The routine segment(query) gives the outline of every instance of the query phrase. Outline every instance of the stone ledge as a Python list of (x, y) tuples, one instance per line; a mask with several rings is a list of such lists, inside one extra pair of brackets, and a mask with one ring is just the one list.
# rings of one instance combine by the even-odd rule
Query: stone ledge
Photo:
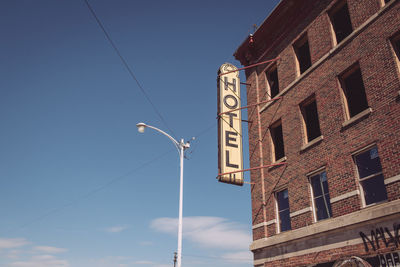
[(252, 228), (253, 230), (261, 227), (270, 225), (276, 223), (276, 219), (275, 219), (265, 222), (260, 223), (252, 226)]
[[(287, 159), (287, 157), (285, 156), (283, 157), (278, 160), (271, 163), (272, 164), (278, 164), (286, 161)], [(281, 166), (283, 165), (274, 165), (272, 166), (271, 166), (268, 168), (269, 170), (280, 167)]]
[(395, 182), (400, 181), (400, 175), (399, 175), (392, 177), (384, 180), (384, 184), (387, 185)]
[(313, 211), (312, 210), (312, 208), (310, 207), (306, 207), (306, 208), (290, 213), (290, 217), (292, 218), (299, 215), (309, 212)]
[(313, 146), (314, 145), (315, 145), (320, 142), (324, 139), (323, 135), (320, 136), (303, 145), (300, 149), (301, 152)]
[(359, 190), (355, 190), (350, 192), (349, 192), (338, 196), (330, 199), (330, 202), (333, 203), (340, 201), (344, 199), (349, 198), (353, 196), (360, 195), (360, 191)]
[(338, 217), (320, 221), (312, 225), (298, 229), (284, 232), (274, 236), (257, 240), (250, 245), (250, 250), (253, 251), (258, 249), (277, 245), (298, 239), (306, 238), (317, 234), (338, 229), (344, 227), (359, 223), (364, 222), (398, 213), (400, 213), (400, 200), (394, 200), (396, 201), (386, 202), (381, 204), (370, 206), (358, 211)]
[(368, 116), (373, 112), (372, 107), (371, 109), (370, 107), (358, 114), (348, 120), (344, 121), (342, 125), (342, 129), (346, 128), (352, 124), (359, 121), (360, 120)]

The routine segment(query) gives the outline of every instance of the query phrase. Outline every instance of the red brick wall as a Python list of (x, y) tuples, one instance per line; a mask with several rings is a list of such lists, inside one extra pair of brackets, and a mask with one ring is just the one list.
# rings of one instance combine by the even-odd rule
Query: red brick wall
[[(327, 251), (323, 251), (290, 258), (283, 260), (278, 260), (265, 263), (264, 267), (271, 267), (280, 266), (291, 267), (306, 266), (312, 264), (316, 262), (329, 262), (337, 260), (345, 257), (345, 255), (350, 255), (362, 257), (369, 254), (364, 250), (364, 244), (359, 244), (357, 245), (349, 246), (333, 249)], [(390, 252), (397, 249), (393, 244), (387, 248), (382, 242), (380, 246), (381, 248), (375, 252), (382, 254)]]
[(347, 198), (331, 204), (332, 209), (333, 217), (337, 217), (343, 215), (359, 210), (361, 208), (361, 204), (359, 200), (359, 196), (354, 196)]
[(333, 47), (333, 43), (331, 27), (329, 17), (326, 13), (321, 13), (315, 20), (308, 29), (308, 36), (309, 44), (311, 55), (311, 62), (314, 63), (320, 59), (324, 55)]
[(292, 229), (296, 229), (310, 225), (313, 223), (312, 220), (312, 216), (311, 212), (307, 212), (307, 213), (302, 214), (291, 218), (291, 221)]
[(348, 0), (348, 3), (349, 11), (352, 23), (353, 29), (355, 29), (361, 25), (363, 23), (371, 16), (377, 12), (380, 8), (380, 0)]
[[(272, 163), (270, 135), (268, 129), (271, 123), (281, 118), (282, 124), (287, 165), (264, 170), (264, 187), (266, 203), (264, 216), (262, 179), (260, 170), (251, 172), (252, 198), (253, 225), (275, 219), (275, 206), (273, 194), (277, 188), (288, 188), (291, 213), (311, 206), (310, 191), (306, 174), (325, 165), (331, 199), (359, 189), (352, 153), (372, 143), (377, 144), (385, 179), (400, 174), (399, 148), (400, 144), (400, 106), (398, 94), (400, 89), (399, 72), (388, 39), (400, 29), (400, 2), (396, 1), (376, 20), (339, 48), (316, 68), (308, 73), (285, 94), (282, 99), (275, 102), (259, 115), (255, 107), (249, 109), (249, 151), (251, 168)], [(313, 11), (289, 33), (281, 42), (262, 58), (257, 58), (264, 51), (256, 51), (254, 60), (262, 61), (279, 55), (278, 74), (281, 91), (297, 79), (294, 51), (291, 45), (304, 31), (308, 32), (312, 63), (314, 64), (329, 52), (333, 47), (332, 35), (329, 18), (326, 12), (335, 1), (313, 1)], [(369, 106), (374, 111), (361, 120), (346, 127), (342, 127), (345, 117), (345, 110), (337, 77), (355, 63), (359, 63)], [(304, 143), (304, 135), (299, 104), (311, 94), (315, 94), (323, 140), (315, 145), (305, 150), (300, 150)], [(348, 0), (349, 10), (354, 30), (380, 10), (379, 0)], [(247, 87), (248, 104), (257, 103), (257, 92), (261, 101), (265, 99), (266, 81), (265, 75), (266, 65), (246, 70), (247, 82), (252, 85)], [(333, 217), (337, 217), (360, 209), (362, 205), (361, 196), (357, 195), (332, 204)], [(292, 229), (304, 227), (312, 223), (312, 211), (292, 218)], [(252, 231), (254, 240), (276, 234), (276, 224), (267, 226), (267, 234), (263, 226)], [(387, 185), (389, 201), (400, 198), (400, 182)], [(258, 118), (260, 116), (263, 160), (260, 160)]]

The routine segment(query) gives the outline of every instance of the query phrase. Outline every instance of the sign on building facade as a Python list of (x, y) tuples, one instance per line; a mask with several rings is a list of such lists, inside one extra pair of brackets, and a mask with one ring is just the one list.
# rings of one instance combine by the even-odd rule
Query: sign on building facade
[(243, 172), (240, 171), (243, 169), (242, 134), (241, 111), (238, 109), (241, 107), (240, 94), (240, 84), (239, 73), (234, 65), (226, 63), (219, 68), (217, 85), (218, 89), (218, 141), (219, 145), (218, 150), (219, 174), (218, 178), (220, 182), (223, 182), (238, 185), (243, 185)]

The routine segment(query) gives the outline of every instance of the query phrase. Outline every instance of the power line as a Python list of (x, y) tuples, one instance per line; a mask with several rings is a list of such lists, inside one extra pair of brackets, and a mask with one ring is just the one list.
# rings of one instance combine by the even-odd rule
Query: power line
[(22, 229), (38, 221), (40, 221), (68, 207), (72, 206), (77, 203), (84, 199), (86, 199), (112, 185), (121, 180), (126, 178), (133, 173), (147, 166), (169, 154), (174, 149), (170, 149), (164, 153), (152, 159), (133, 169), (124, 174), (121, 175), (114, 178), (102, 185), (90, 191), (74, 200), (73, 200), (68, 203), (48, 211), (37, 217), (19, 226), (16, 230)]
[(206, 128), (190, 139), (191, 141), (190, 140), (191, 145), (190, 150), (186, 152), (186, 154), (185, 158), (187, 159), (191, 159), (192, 153), (193, 155), (196, 150), (199, 142), (198, 143), (198, 138), (217, 126), (217, 124), (218, 123), (214, 122)]
[(217, 122), (215, 121), (206, 128), (198, 133), (198, 134), (194, 136), (195, 139), (199, 139), (198, 138), (206, 133), (217, 126)]
[(149, 96), (140, 83), (129, 66), (127, 62), (124, 58), (115, 44), (106, 30), (99, 18), (96, 14), (94, 10), (89, 3), (88, 0), (84, 0), (88, 8), (95, 19), (97, 23), (105, 35), (107, 39), (120, 59), (123, 64), (132, 78), (134, 79), (136, 83), (148, 102), (149, 102), (153, 109), (160, 119), (172, 134), (174, 136), (176, 136), (174, 132), (168, 125), (166, 121), (161, 114), (155, 105), (152, 101)]

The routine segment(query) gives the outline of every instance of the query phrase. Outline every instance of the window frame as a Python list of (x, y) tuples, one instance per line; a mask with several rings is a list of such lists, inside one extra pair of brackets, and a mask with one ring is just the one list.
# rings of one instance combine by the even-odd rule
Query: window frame
[[(292, 230), (291, 220), (290, 211), (289, 192), (289, 191), (287, 187), (285, 188), (281, 188), (278, 192), (277, 190), (274, 194), (275, 201), (276, 211), (277, 224), (276, 222), (277, 228), (276, 226), (277, 233), (281, 233), (286, 232)], [(288, 208), (281, 210), (279, 210), (279, 207), (278, 194), (283, 192), (286, 191), (287, 191), (288, 196), (287, 198), (288, 204)], [(289, 214), (288, 216), (289, 220), (289, 229), (282, 231), (281, 222), (281, 218), (280, 213), (287, 210), (288, 210)]]
[(391, 0), (379, 0), (381, 7), (383, 7), (388, 4), (389, 4), (390, 1), (391, 3)]
[[(365, 85), (360, 66), (358, 62), (357, 62), (354, 64), (338, 76), (338, 80), (340, 88), (340, 93), (342, 96), (344, 106), (345, 116), (345, 120), (349, 120), (356, 117), (364, 111), (369, 109), (369, 102), (367, 97)], [(356, 114), (351, 115), (350, 107), (348, 97), (346, 93), (347, 92), (347, 88), (345, 82), (346, 79), (350, 76), (356, 72), (357, 71), (359, 71), (361, 76), (362, 86), (364, 91), (365, 99), (367, 106), (365, 109), (360, 111)]]
[[(311, 53), (310, 47), (309, 44), (309, 40), (307, 32), (306, 32), (300, 36), (292, 45), (295, 56), (296, 62), (296, 72), (297, 76), (299, 76), (306, 72), (312, 66)], [(300, 59), (300, 52), (299, 54), (300, 49), (306, 42), (308, 47), (309, 66), (307, 67), (302, 71), (301, 66), (302, 65)]]
[[(264, 71), (267, 88), (268, 99), (272, 99), (276, 97), (280, 92), (279, 82), (278, 67), (276, 63), (274, 63)], [(275, 95), (273, 97), (272, 94), (272, 88), (271, 84), (272, 82), (270, 78), (270, 74), (273, 72), (276, 72), (277, 79), (277, 91)]]
[[(325, 206), (328, 216), (327, 218), (319, 219), (317, 217), (317, 213), (316, 200), (315, 202), (316, 197), (314, 195), (314, 189), (312, 185), (311, 178), (312, 178), (318, 175), (320, 178), (322, 173), (325, 173), (326, 178), (327, 177), (326, 168), (324, 167), (307, 174), (307, 178), (308, 180), (310, 189), (312, 206), (313, 212), (313, 222), (317, 222), (329, 219), (333, 217), (332, 210), (332, 204), (330, 200), (329, 185), (328, 183), (328, 191), (329, 192), (325, 193), (324, 192), (323, 186), (320, 180), (321, 185), (322, 195), (318, 197), (322, 197), (324, 200)], [(329, 204), (330, 210), (328, 207), (326, 196), (327, 194), (329, 197)]]
[[(354, 29), (353, 27), (351, 18), (348, 4), (347, 0), (341, 0), (336, 3), (330, 9), (327, 13), (329, 18), (332, 33), (333, 41), (333, 46), (335, 46), (339, 44), (345, 40), (353, 31), (354, 33)], [(349, 19), (351, 28), (351, 32), (348, 35), (338, 42), (337, 33), (335, 29), (335, 25), (333, 17), (345, 4), (347, 7), (347, 11), (349, 15)]]
[[(398, 68), (399, 73), (400, 71), (400, 31), (399, 31), (389, 38), (389, 42), (395, 58), (396, 64)], [(398, 44), (397, 46), (397, 42), (399, 42)]]
[[(271, 124), (269, 128), (271, 145), (271, 156), (272, 162), (279, 162), (285, 159), (286, 158), (284, 141), (283, 128), (281, 119), (279, 119), (272, 124)], [(282, 149), (283, 153), (282, 157), (278, 158), (277, 157), (277, 152), (275, 138), (275, 129), (279, 127), (280, 126), (281, 127), (282, 139)]]
[[(304, 144), (307, 144), (313, 141), (322, 136), (321, 127), (319, 118), (318, 107), (315, 94), (313, 94), (307, 98), (299, 104), (299, 106), (302, 122), (303, 129), (304, 135)], [(306, 107), (308, 107), (311, 103), (315, 102), (316, 108), (316, 113), (317, 121), (319, 132), (319, 136), (314, 137), (313, 139), (309, 140), (308, 128), (307, 121)]]
[[(356, 152), (352, 153), (352, 159), (354, 167), (355, 174), (357, 179), (358, 186), (360, 190), (360, 194), (362, 205), (363, 207), (367, 207), (375, 205), (386, 202), (388, 201), (388, 197), (387, 190), (385, 183), (385, 179), (383, 175), (383, 172), (379, 154), (378, 147), (376, 143), (373, 143), (363, 148), (356, 151)], [(360, 178), (360, 175), (357, 163), (356, 157), (368, 151), (370, 151), (374, 148), (376, 148), (378, 153), (379, 161), (379, 162), (381, 166), (381, 170), (380, 171), (370, 175)], [(382, 177), (383, 187), (384, 185), (386, 195), (386, 199), (368, 204), (366, 203), (365, 192), (362, 182), (366, 181), (372, 178), (379, 176), (380, 174)]]

